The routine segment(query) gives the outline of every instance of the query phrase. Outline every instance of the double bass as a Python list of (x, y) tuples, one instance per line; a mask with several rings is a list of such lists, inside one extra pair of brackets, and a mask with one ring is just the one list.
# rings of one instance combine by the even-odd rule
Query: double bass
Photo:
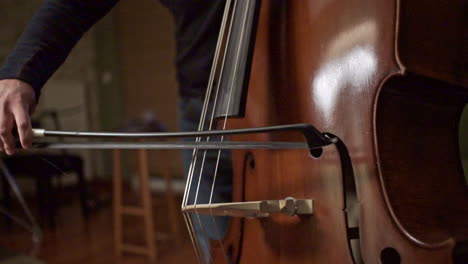
[[(135, 137), (157, 137), (208, 136), (190, 145), (199, 148), (238, 148), (232, 151), (233, 183), (232, 203), (189, 204), (186, 196), (182, 206), (200, 261), (205, 262), (194, 232), (198, 214), (234, 216), (224, 236), (217, 241), (212, 241), (210, 261), (214, 263), (381, 263), (468, 263), (468, 193), (461, 163), (457, 136), (460, 116), (468, 100), (468, 82), (466, 64), (466, 22), (463, 0), (392, 0), (228, 0), (199, 130), (211, 129), (194, 133), (131, 134)], [(98, 133), (72, 133), (36, 131), (40, 135), (104, 136)], [(194, 167), (200, 152), (194, 149)], [(221, 141), (229, 137), (229, 142), (214, 142), (214, 135)], [(143, 143), (137, 147), (157, 147)], [(112, 137), (127, 135), (105, 133)]]
[[(213, 263), (468, 263), (468, 194), (459, 152), (458, 125), (461, 113), (468, 100), (468, 83), (466, 63), (466, 19), (463, 14), (463, 1), (432, 0), (428, 1), (322, 0), (318, 1), (252, 0), (233, 0), (228, 2), (210, 83), (215, 89), (208, 88), (207, 99), (213, 105), (206, 115), (211, 127), (226, 129), (269, 127), (287, 124), (309, 124), (333, 142), (309, 149), (253, 149), (233, 150), (233, 205), (197, 205), (188, 208), (197, 213), (208, 207), (207, 214), (235, 215), (223, 239), (211, 243)], [(264, 142), (294, 142), (303, 140), (303, 133), (282, 132), (230, 135), (231, 141)], [(310, 202), (310, 211), (302, 214), (297, 211), (302, 205), (295, 201)], [(272, 201), (284, 206), (270, 214), (266, 209)], [(248, 211), (252, 201), (257, 201), (257, 213)], [(238, 210), (243, 203), (247, 212), (245, 216)], [(284, 214), (288, 202), (293, 209)]]

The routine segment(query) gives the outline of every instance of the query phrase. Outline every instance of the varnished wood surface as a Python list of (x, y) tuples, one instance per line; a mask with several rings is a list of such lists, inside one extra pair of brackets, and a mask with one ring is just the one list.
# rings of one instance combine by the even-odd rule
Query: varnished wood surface
[[(409, 72), (438, 80), (449, 81), (453, 84), (466, 85), (458, 65), (460, 46), (459, 33), (447, 34), (455, 37), (425, 43), (438, 37), (418, 35), (421, 21), (415, 26), (409, 21), (400, 19), (400, 10), (412, 14), (410, 5), (399, 5), (410, 1), (376, 1), (362, 0), (332, 1), (262, 1), (246, 109), (245, 118), (229, 121), (228, 127), (233, 128), (266, 126), (296, 123), (308, 123), (323, 131), (332, 133), (341, 138), (348, 148), (353, 166), (359, 201), (360, 246), (364, 263), (451, 263), (455, 243), (463, 241), (467, 235), (464, 223), (466, 206), (447, 206), (451, 202), (436, 195), (453, 191), (455, 197), (466, 198), (466, 190), (460, 180), (460, 185), (451, 184), (461, 178), (458, 169), (459, 154), (454, 143), (445, 148), (451, 157), (427, 159), (427, 169), (423, 170), (413, 167), (402, 174), (398, 165), (387, 161), (424, 152), (428, 157), (433, 150), (429, 143), (422, 148), (416, 140), (383, 140), (379, 125), (390, 126), (403, 117), (377, 119), (376, 109), (383, 109), (379, 97), (387, 87), (386, 83), (394, 76), (409, 78)], [(233, 226), (225, 239), (227, 252), (232, 252), (232, 263), (353, 263), (348, 245), (343, 196), (344, 189), (338, 153), (332, 145), (323, 149), (322, 157), (315, 158), (303, 150), (264, 150), (238, 151), (234, 152), (234, 200), (282, 199), (289, 196), (314, 200), (314, 217), (290, 217), (282, 216), (259, 220), (245, 220)], [(455, 114), (446, 115), (442, 109), (417, 102), (397, 113), (409, 120), (398, 132), (403, 135), (408, 130), (426, 133), (424, 141), (440, 136), (437, 131), (443, 131), (444, 140), (453, 141), (449, 135), (456, 137)], [(434, 193), (435, 188), (422, 184), (426, 171), (431, 172), (431, 177), (451, 177), (443, 192)], [(272, 135), (236, 136), (237, 140), (255, 141), (268, 140), (301, 140), (290, 135)], [(424, 123), (411, 116), (430, 107), (436, 117), (447, 117), (443, 123), (433, 121)], [(421, 43), (429, 44), (430, 52), (439, 54), (426, 61), (419, 58), (425, 49), (413, 56), (404, 56), (419, 48)], [(447, 54), (451, 54), (436, 72), (427, 71), (431, 64)], [(427, 214), (419, 215), (409, 209), (411, 203), (428, 206), (420, 209)], [(246, 169), (245, 159), (249, 155), (253, 156), (256, 166)], [(406, 153), (388, 152), (393, 145), (399, 145), (401, 151), (412, 150)], [(449, 231), (441, 237), (451, 242), (439, 245), (439, 232)], [(438, 130), (424, 129), (426, 124), (444, 126)], [(430, 6), (437, 6), (444, 1), (432, 0)], [(411, 190), (417, 187), (423, 196), (419, 197)], [(432, 211), (442, 209), (451, 217)], [(417, 182), (406, 180), (402, 176), (417, 178)], [(391, 185), (392, 196), (387, 195), (387, 185)], [(426, 215), (431, 218), (430, 223), (424, 224)], [(420, 3), (419, 12), (424, 12), (424, 4)], [(418, 42), (406, 41), (409, 35)], [(405, 184), (404, 192), (399, 192), (399, 187)], [(430, 169), (441, 168), (436, 174)], [(444, 160), (450, 160), (451, 164), (442, 164)], [(425, 87), (415, 90), (422, 93)], [(452, 20), (450, 15), (443, 19)], [(446, 218), (435, 219), (441, 215)]]
[(399, 51), (398, 55), (408, 71), (421, 75), (444, 81), (461, 86), (468, 87), (468, 69), (467, 65), (468, 55), (467, 21), (466, 10), (466, 1), (462, 0), (413, 0), (409, 1), (400, 1), (400, 23), (398, 43)]
[[(121, 262), (117, 262), (114, 256), (112, 213), (112, 206), (107, 206), (92, 213), (89, 219), (85, 221), (80, 214), (78, 201), (58, 209), (57, 226), (56, 231), (44, 230), (44, 239), (38, 257), (48, 264), (105, 264), (110, 263), (133, 264), (144, 264), (151, 263), (143, 256), (125, 254)], [(153, 214), (158, 245), (158, 257), (154, 263), (174, 264), (187, 263), (195, 263), (195, 258), (191, 244), (186, 233), (182, 234), (183, 238), (178, 240), (169, 231), (170, 221), (167, 216), (168, 208), (163, 196), (153, 196)], [(22, 230), (15, 228), (11, 232), (7, 232), (4, 221), (0, 221), (0, 247), (7, 247), (14, 248), (24, 252), (30, 245), (30, 240)], [(124, 218), (124, 234), (126, 238), (137, 243), (145, 242), (141, 235), (143, 223), (136, 218)], [(183, 220), (179, 214), (178, 224), (183, 225)], [(186, 229), (180, 225), (181, 230)]]
[[(395, 5), (388, 1), (357, 1), (263, 1), (261, 9), (247, 102), (246, 117), (242, 120), (229, 120), (232, 127), (252, 127), (296, 123), (310, 123), (322, 131), (333, 133), (342, 138), (349, 149), (357, 177), (375, 177), (375, 161), (372, 156), (372, 120), (373, 102), (379, 83), (389, 75), (398, 72), (392, 50), (395, 28)], [(314, 199), (316, 207), (313, 217), (288, 217), (280, 216), (262, 220), (245, 220), (242, 232), (242, 246), (238, 263), (250, 263), (254, 259), (261, 263), (353, 263), (348, 241), (344, 209), (342, 173), (340, 159), (334, 146), (325, 147), (321, 158), (314, 158), (306, 151), (287, 150), (283, 151), (252, 151), (255, 161), (255, 168), (242, 172), (240, 164), (234, 166), (237, 178), (244, 178), (243, 198), (247, 200), (280, 199), (290, 196), (297, 198)], [(256, 135), (248, 140), (301, 140), (300, 135)], [(367, 263), (378, 263), (378, 249), (376, 255), (367, 257)], [(233, 161), (241, 163), (245, 154), (237, 152)]]

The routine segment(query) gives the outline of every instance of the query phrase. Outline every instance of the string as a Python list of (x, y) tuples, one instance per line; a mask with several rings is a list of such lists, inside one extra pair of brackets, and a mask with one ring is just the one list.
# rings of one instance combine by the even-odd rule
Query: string
[[(237, 4), (237, 0), (234, 1), (233, 8), (233, 12), (231, 15), (231, 19), (225, 46), (225, 50), (224, 52), (217, 84), (215, 93), (210, 121), (208, 127), (209, 131), (213, 127), (214, 115), (216, 111), (218, 97), (221, 85), (221, 81), (223, 76), (225, 63), (226, 63), (227, 52), (226, 51), (229, 47), (231, 43), (230, 41), (233, 24)], [(203, 237), (209, 242), (209, 238), (206, 234), (204, 226), (201, 220), (197, 209), (198, 199), (199, 192), (203, 174), (204, 170), (205, 161), (206, 161), (207, 150), (204, 150), (200, 170), (198, 177), (198, 182), (194, 202), (194, 207), (196, 216), (200, 226), (203, 233)], [(212, 214), (211, 218), (213, 223), (214, 229), (217, 237), (221, 237), (219, 235), (219, 229)], [(221, 247), (226, 263), (228, 262), (223, 245), (219, 238), (218, 241)], [(206, 114), (201, 121), (204, 125), (206, 121)], [(206, 142), (210, 141), (211, 137), (207, 137)], [(210, 101), (207, 101), (206, 103), (207, 107)], [(211, 98), (211, 90), (209, 95)], [(223, 40), (224, 35), (221, 39)], [(205, 108), (208, 109), (208, 107)], [(210, 256), (211, 259), (211, 253)]]
[[(221, 49), (226, 27), (227, 20), (231, 4), (231, 0), (228, 0), (225, 6), (224, 13), (221, 25), (221, 30), (215, 52), (213, 64), (211, 71), (206, 94), (203, 106), (199, 125), (198, 130), (200, 131), (204, 129), (205, 122), (206, 118), (206, 114), (211, 96), (213, 85), (214, 80), (216, 73), (216, 68), (219, 62), (219, 56)], [(194, 149), (192, 153), (192, 158), (188, 173), (188, 178), (186, 186), (184, 193), (183, 204), (183, 210), (187, 205), (190, 195), (194, 173), (196, 167), (198, 155), (198, 150)], [(201, 253), (203, 254), (195, 234), (194, 227), (192, 223), (192, 220), (188, 213), (184, 213), (184, 219), (189, 230), (190, 237), (194, 246), (196, 250), (196, 254), (199, 262), (200, 263), (204, 262), (200, 254)], [(200, 142), (202, 138), (197, 137), (195, 142)], [(223, 63), (222, 67), (223, 67), (225, 58), (225, 54), (224, 53)], [(199, 216), (198, 218), (201, 225), (201, 222)]]
[[(223, 126), (222, 130), (226, 129), (227, 120), (228, 116), (230, 103), (231, 103), (232, 93), (234, 85), (234, 81), (237, 74), (237, 71), (236, 71), (238, 64), (241, 49), (239, 48), (237, 51), (236, 57), (235, 61), (234, 78), (231, 79), (231, 83), (230, 88), (227, 105), (226, 107), (226, 111), (224, 115)], [(212, 185), (212, 189), (210, 195), (210, 199), (209, 204), (211, 205), (212, 201), (212, 197), (214, 192), (214, 187), (216, 182), (217, 174), (221, 152), (221, 150), (218, 150), (218, 153), (217, 160), (215, 168), (214, 179)], [(244, 40), (244, 34), (243, 34), (245, 27), (247, 15), (248, 12), (245, 12), (245, 15), (243, 21), (241, 34), (241, 38), (239, 42), (239, 46), (241, 45), (243, 40)], [(224, 142), (224, 136), (225, 135), (221, 136), (220, 142)], [(251, 0), (245, 0), (248, 2)]]
[[(244, 38), (245, 24), (246, 26), (249, 4), (247, 1), (247, 9), (244, 13), (241, 22), (242, 20), (241, 32), (240, 39), (237, 46), (235, 58), (234, 63), (234, 75), (230, 82), (228, 101), (224, 118), (223, 130), (226, 130), (227, 119), (229, 108), (231, 101), (234, 84), (237, 74), (237, 68), (239, 64), (240, 55), (241, 49), (241, 45), (243, 44)], [(228, 261), (224, 247), (216, 221), (215, 221), (213, 212), (211, 208), (212, 200), (213, 200), (214, 188), (215, 187), (221, 154), (221, 150), (219, 150), (217, 154), (215, 169), (211, 189), (209, 202), (209, 206), (211, 217), (214, 227), (215, 232), (221, 247), (226, 263), (228, 263)], [(221, 82), (219, 82), (217, 87), (214, 105), (211, 116), (210, 125), (209, 127), (211, 128), (213, 123), (214, 117), (216, 110), (218, 94)], [(202, 166), (199, 178), (202, 176), (203, 170), (203, 166), (205, 162), (206, 158), (206, 150), (205, 150), (202, 162)], [(234, 12), (232, 16), (230, 31), (231, 33), (234, 19), (237, 8), (234, 7)], [(227, 48), (230, 43), (229, 38), (227, 42)], [(224, 140), (224, 136), (222, 136), (220, 141), (222, 142)], [(196, 207), (197, 198), (195, 200), (195, 211)], [(199, 188), (197, 188), (197, 195), (198, 197)], [(221, 70), (221, 79), (223, 71)], [(237, 0), (236, 0), (235, 5), (237, 5)], [(224, 60), (223, 62), (223, 68), (224, 66)], [(200, 178), (199, 183), (200, 185)]]
[[(221, 85), (221, 79), (223, 75), (223, 71), (226, 60), (227, 53), (225, 51), (223, 58), (220, 71), (219, 81), (218, 81), (214, 98), (210, 121), (208, 127), (209, 131), (213, 127), (214, 115), (216, 111), (217, 103), (219, 92)], [(197, 209), (199, 190), (201, 182), (205, 164), (207, 152), (206, 148), (203, 152), (203, 156), (201, 164), (200, 171), (198, 178), (198, 182), (195, 196), (194, 203), (195, 214), (196, 214), (200, 224), (204, 231), (203, 225), (199, 216)], [(226, 50), (228, 49), (230, 42), (229, 42), (231, 35), (233, 22), (232, 18), (230, 25), (228, 33)], [(214, 228), (217, 237), (219, 237), (219, 229), (214, 218), (211, 214)], [(223, 255), (227, 263), (227, 257), (224, 253), (224, 248), (222, 243), (219, 238), (218, 240), (223, 251)], [(232, 16), (235, 16), (235, 12), (237, 3), (237, 0), (235, 0), (233, 9), (235, 10)], [(206, 142), (210, 141), (211, 138), (208, 136)]]
[[(209, 127), (210, 129), (213, 127), (213, 123), (217, 106), (217, 102), (221, 85), (221, 81), (224, 73), (224, 68), (226, 61), (227, 51), (231, 43), (231, 34), (235, 16), (237, 15), (237, 6), (238, 2), (235, 0), (231, 17), (231, 20), (228, 37), (226, 41), (226, 50), (224, 54), (222, 65), (220, 71), (219, 81), (217, 85), (216, 92), (213, 104), (214, 106), (212, 110), (211, 115)], [(228, 258), (220, 235), (219, 228), (216, 222), (212, 211), (209, 205), (210, 210), (211, 218), (216, 236), (221, 248), (226, 263), (228, 263)], [(215, 169), (213, 177), (213, 182), (211, 190), (209, 202), (208, 204), (211, 205), (213, 194), (213, 185), (216, 180), (217, 171), (219, 166), (219, 162), (220, 156), (221, 151), (219, 149), (216, 161)], [(203, 170), (206, 159), (207, 150), (204, 150), (201, 169), (199, 177), (203, 176)], [(228, 103), (226, 111), (227, 112), (229, 108), (229, 101)], [(196, 209), (197, 200), (199, 199), (195, 199), (195, 207)], [(224, 137), (222, 135), (221, 142), (222, 142)], [(197, 190), (197, 195), (198, 197), (199, 188)], [(229, 100), (230, 102), (230, 98), (232, 93), (230, 93)], [(207, 142), (211, 139), (208, 137)], [(225, 130), (225, 124), (223, 128)], [(199, 182), (200, 185), (201, 178)], [(237, 59), (236, 62), (237, 65)], [(232, 84), (231, 87), (232, 90)]]
[[(239, 64), (239, 61), (242, 43), (245, 41), (244, 37), (244, 32), (247, 20), (247, 15), (249, 14), (248, 9), (250, 6), (250, 0), (247, 0), (247, 10), (245, 10), (243, 15), (242, 22), (241, 30), (237, 53), (235, 57), (234, 71), (234, 75), (231, 81), (230, 88), (226, 110), (224, 117), (223, 126), (222, 130), (226, 129), (228, 113), (229, 113), (229, 109), (231, 102), (234, 85), (234, 81), (236, 80), (237, 74), (237, 68)], [(215, 168), (211, 190), (209, 202), (210, 213), (216, 228), (217, 235), (219, 238), (219, 229), (217, 228), (213, 213), (211, 206), (216, 182), (218, 173), (219, 163), (221, 155), (221, 150), (218, 151)], [(220, 241), (223, 252), (225, 252), (223, 244), (221, 240)], [(220, 142), (224, 142), (224, 136), (221, 136)], [(228, 263), (227, 258), (225, 263)], [(226, 255), (226, 253), (223, 254)]]

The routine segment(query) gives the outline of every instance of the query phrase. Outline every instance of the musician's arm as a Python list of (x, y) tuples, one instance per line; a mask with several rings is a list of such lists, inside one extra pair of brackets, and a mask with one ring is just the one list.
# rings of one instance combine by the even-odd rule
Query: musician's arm
[(30, 147), (32, 134), (28, 112), (32, 111), (39, 97), (41, 88), (55, 71), (64, 61), (77, 42), (88, 29), (101, 18), (115, 5), (118, 0), (47, 0), (38, 10), (28, 24), (13, 50), (4, 63), (0, 70), (0, 150), (4, 149), (8, 154), (14, 153), (14, 146), (13, 137), (11, 132), (16, 122), (23, 147)]

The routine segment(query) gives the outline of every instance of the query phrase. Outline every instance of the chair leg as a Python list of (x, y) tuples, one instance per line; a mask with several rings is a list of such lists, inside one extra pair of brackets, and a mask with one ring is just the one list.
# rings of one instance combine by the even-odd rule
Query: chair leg
[(53, 184), (53, 180), (52, 176), (48, 175), (46, 178), (45, 184), (46, 188), (46, 209), (47, 219), (49, 227), (53, 230), (55, 230), (56, 226), (56, 207), (57, 203), (56, 198), (56, 191)]
[(153, 219), (152, 208), (151, 196), (149, 182), (148, 154), (146, 150), (140, 149), (142, 150), (138, 150), (138, 168), (140, 180), (140, 192), (141, 196), (142, 206), (144, 212), (143, 216), (145, 225), (146, 239), (148, 256), (151, 263), (154, 263), (157, 257), (157, 249)]
[(122, 229), (122, 188), (122, 177), (121, 154), (121, 150), (115, 149), (113, 152), (113, 201), (114, 211), (114, 247), (115, 261), (121, 263), (122, 253), (122, 242), (123, 238)]
[[(138, 168), (140, 184), (140, 199), (143, 205), (139, 206), (127, 206), (123, 205), (122, 196), (122, 179), (121, 154), (120, 150), (114, 150), (114, 155), (113, 159), (114, 165), (114, 221), (115, 225), (114, 230), (114, 239), (115, 259), (119, 264), (124, 252), (145, 255), (148, 257), (149, 263), (155, 263), (157, 256), (157, 252), (154, 225), (153, 222), (151, 196), (149, 186), (149, 182), (148, 159), (146, 150), (137, 150), (138, 154), (137, 158), (138, 162)], [(123, 215), (128, 215), (142, 217), (144, 222), (144, 233), (146, 240), (146, 246), (141, 246), (125, 243), (123, 237), (122, 219)]]
[(45, 225), (47, 224), (51, 229), (55, 229), (56, 225), (55, 216), (55, 193), (53, 189), (52, 178), (50, 175), (44, 175), (36, 178), (38, 209), (39, 207), (39, 214), (42, 224)]
[[(0, 177), (1, 177), (2, 188), (3, 192), (3, 203), (4, 207), (6, 210), (10, 210), (11, 208), (11, 194), (9, 185), (6, 179), (5, 175), (2, 174)], [(6, 215), (4, 216), (6, 227), (7, 225), (8, 229), (11, 229), (12, 224), (12, 220), (7, 216)]]
[(78, 166), (76, 166), (76, 169), (78, 177), (78, 184), (80, 199), (82, 215), (83, 217), (88, 218), (89, 214), (89, 208), (87, 200), (88, 199), (87, 194), (87, 187), (86, 182), (83, 171), (83, 167), (81, 164)]
[(42, 177), (36, 177), (36, 197), (38, 212), (41, 225), (44, 225), (44, 221), (46, 217), (46, 208), (44, 196), (46, 192), (44, 189), (45, 187), (44, 183), (45, 179)]
[(175, 237), (176, 243), (179, 243), (181, 238), (178, 220), (178, 214), (176, 202), (172, 184), (172, 178), (170, 170), (170, 156), (168, 150), (161, 150), (161, 159), (163, 158), (167, 159), (164, 161), (165, 165), (163, 173), (164, 173), (164, 177), (166, 185), (166, 191), (165, 189), (166, 196), (166, 200), (168, 207), (168, 211), (172, 233)]

